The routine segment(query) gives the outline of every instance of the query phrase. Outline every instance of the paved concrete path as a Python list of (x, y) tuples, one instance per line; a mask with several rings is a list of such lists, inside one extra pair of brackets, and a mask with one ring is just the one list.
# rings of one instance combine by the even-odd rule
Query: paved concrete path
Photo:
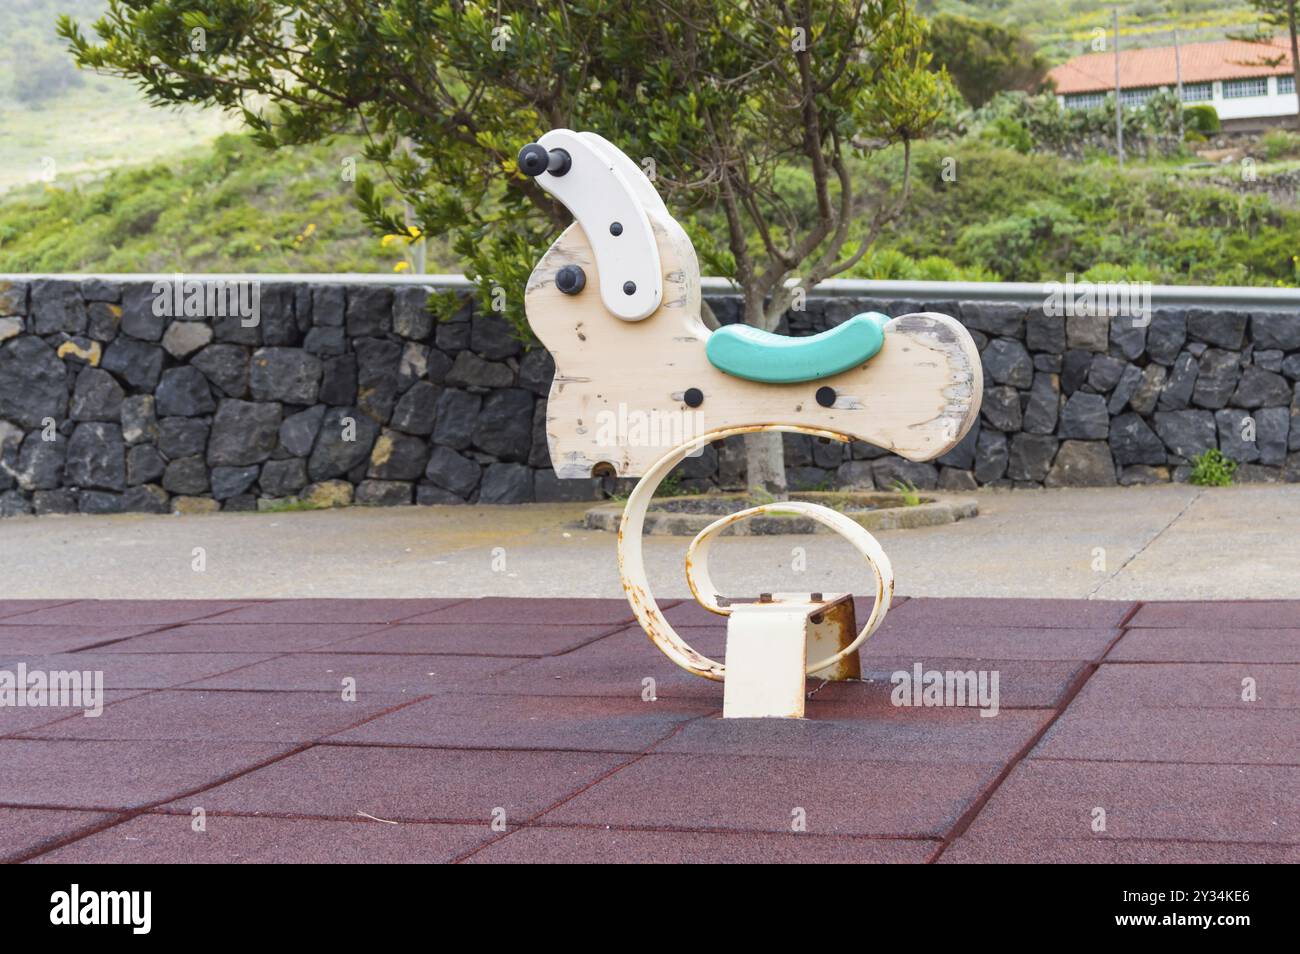
[[(583, 505), (535, 505), (522, 507), (408, 508), (198, 516), (121, 516), (17, 518), (0, 521), (0, 597), (197, 598), (554, 596), (619, 598), (614, 534), (580, 529)], [(899, 594), (934, 596), (1065, 597), (1103, 599), (1220, 599), (1300, 597), (1300, 485), (1245, 486), (1220, 489), (1168, 485), (1148, 488), (977, 493), (982, 516), (948, 526), (878, 534), (895, 569)], [(839, 537), (729, 537), (717, 546), (713, 562), (715, 579), (729, 593), (752, 594), (767, 590), (853, 590), (862, 588), (866, 570)], [(661, 598), (689, 597), (681, 566), (687, 538), (652, 537), (644, 544), (653, 584)]]
[[(0, 860), (58, 862), (802, 861), (903, 862), (1300, 862), (1300, 825), (1294, 794), (1300, 786), (1300, 602), (1140, 603), (1117, 601), (910, 599), (898, 605), (863, 651), (864, 681), (809, 686), (808, 720), (720, 720), (721, 686), (677, 670), (632, 624), (623, 600), (486, 600), (0, 602), (0, 669), (102, 671), (109, 703), (95, 719), (69, 709), (0, 707)], [(890, 676), (917, 663), (927, 669), (997, 672), (999, 709), (898, 707)], [(701, 651), (721, 655), (722, 628), (692, 603), (667, 608), (670, 617)], [(1247, 678), (1257, 699), (1242, 701)]]

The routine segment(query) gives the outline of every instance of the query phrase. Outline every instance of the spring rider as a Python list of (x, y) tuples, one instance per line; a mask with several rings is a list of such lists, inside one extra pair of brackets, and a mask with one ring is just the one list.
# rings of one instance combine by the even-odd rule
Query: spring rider
[[(724, 682), (724, 717), (804, 717), (806, 675), (833, 680), (859, 678), (858, 649), (882, 622), (890, 606), (894, 579), (888, 558), (870, 533), (837, 510), (790, 500), (752, 507), (721, 518), (700, 531), (688, 547), (685, 574), (697, 603), (728, 619), (725, 664), (696, 652), (669, 624), (651, 591), (641, 554), (646, 511), (659, 484), (678, 463), (715, 440), (756, 431), (796, 432), (847, 442), (862, 439), (917, 462), (942, 456), (962, 439), (978, 415), (982, 391), (981, 357), (961, 323), (943, 314), (858, 315), (816, 336), (788, 337), (739, 324), (711, 331), (700, 318), (700, 275), (694, 247), (639, 167), (616, 147), (595, 133), (555, 129), (520, 151), (517, 167), (567, 208), (575, 220), (542, 256), (527, 283), (525, 305), (529, 325), (554, 358), (556, 370), (547, 405), (546, 434), (556, 476), (577, 479), (606, 474), (641, 478), (626, 503), (617, 537), (621, 582), (637, 619), (655, 645), (679, 666), (700, 677)], [(875, 605), (859, 632), (850, 593), (772, 593), (750, 601), (722, 597), (709, 576), (710, 544), (727, 526), (772, 510), (800, 513), (844, 536), (865, 559), (874, 576)]]

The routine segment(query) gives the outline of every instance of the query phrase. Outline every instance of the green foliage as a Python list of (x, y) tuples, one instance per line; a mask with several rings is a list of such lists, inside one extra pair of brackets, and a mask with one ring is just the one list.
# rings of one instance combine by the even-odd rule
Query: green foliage
[[(403, 243), (381, 244), (355, 208), (349, 183), (340, 180), (340, 164), (361, 149), (356, 140), (340, 139), (333, 144), (282, 150), (268, 154), (243, 136), (224, 136), (208, 150), (178, 162), (122, 169), (88, 185), (28, 187), (0, 199), (0, 271), (209, 272), (390, 271), (402, 260)], [(443, 243), (435, 242), (430, 250), (431, 270), (456, 271), (456, 260)]]
[(1186, 131), (1205, 137), (1218, 133), (1221, 127), (1216, 108), (1209, 104), (1195, 104), (1184, 107), (1184, 124)]
[(892, 490), (903, 498), (903, 506), (910, 507), (919, 506), (922, 502), (920, 491), (911, 481), (895, 480), (892, 485)]
[(1046, 60), (1034, 50), (1034, 45), (1019, 30), (978, 19), (945, 13), (932, 18), (930, 46), (934, 54), (933, 66), (947, 69), (967, 102), (976, 107), (983, 106), (1000, 90), (1035, 90), (1044, 79), (1048, 66)]
[[(725, 246), (694, 230), (705, 263), (730, 270), (744, 290), (751, 322), (784, 311), (785, 279), (798, 274), (811, 283), (834, 274), (849, 243), (872, 236), (858, 221), (880, 195), (856, 195), (843, 163), (879, 144), (921, 137), (941, 111), (946, 80), (928, 69), (924, 27), (907, 0), (814, 0), (793, 6), (777, 0), (746, 0), (720, 5), (707, 0), (576, 0), (542, 7), (528, 0), (394, 0), (381, 5), (283, 0), (109, 0), (109, 14), (94, 24), (95, 40), (66, 16), (58, 27), (81, 66), (133, 79), (156, 105), (200, 104), (237, 112), (260, 144), (269, 148), (325, 141), (341, 130), (362, 130), (367, 140), (355, 192), (366, 221), (378, 232), (446, 236), (450, 249), (487, 298), (498, 283), (506, 289), (506, 316), (523, 327), (522, 291), (532, 266), (570, 217), (514, 166), (518, 148), (552, 126), (597, 129), (635, 156), (654, 158), (659, 186), (679, 211), (726, 211)], [(816, 199), (811, 223), (794, 216), (777, 174), (784, 167), (808, 171)], [(176, 39), (203, 30), (202, 56)]]
[[(983, 139), (1020, 152), (1050, 152), (1074, 158), (1083, 158), (1092, 153), (1108, 154), (1115, 151), (1115, 113), (1113, 96), (1093, 109), (1063, 109), (1052, 94), (1030, 95), (1009, 90), (998, 94), (971, 116), (971, 126)], [(1153, 96), (1140, 106), (1124, 108), (1122, 115), (1126, 155), (1146, 157), (1179, 153), (1182, 148), (1178, 138), (1178, 99), (1173, 92), (1162, 92)]]
[[(1126, 280), (1181, 284), (1298, 284), (1295, 235), (1300, 234), (1300, 211), (1252, 191), (1240, 194), (1204, 178), (1219, 175), (1216, 169), (1188, 172), (1130, 164), (1121, 174), (1112, 164), (1071, 162), (1051, 155), (1026, 155), (974, 139), (915, 146), (914, 197), (907, 214), (885, 228), (876, 246), (843, 275), (854, 278), (951, 281), (1062, 280), (1066, 272), (1094, 281)], [(338, 175), (345, 159), (359, 155), (361, 142), (344, 136), (327, 145), (288, 147), (268, 153), (241, 136), (226, 136), (209, 150), (181, 161), (118, 171), (95, 183), (67, 188), (31, 187), (0, 199), (0, 271), (391, 271), (403, 263), (404, 240), (380, 242), (356, 208), (349, 184)], [(876, 188), (871, 179), (893, 180), (899, 165), (889, 151), (853, 169), (865, 189)], [(445, 239), (429, 237), (428, 271), (460, 271), (460, 257)], [(694, 218), (697, 232), (725, 235), (725, 220), (702, 212)], [(954, 160), (957, 182), (943, 180), (944, 159)]]
[(845, 276), (852, 278), (878, 280), (921, 281), (981, 281), (992, 280), (988, 271), (978, 266), (962, 267), (941, 255), (929, 255), (917, 260), (893, 248), (879, 248), (865, 255)]
[(1020, 212), (990, 222), (973, 225), (962, 233), (957, 245), (959, 257), (989, 269), (999, 267), (1008, 281), (1026, 281), (1051, 271), (1047, 256), (1052, 253), (1067, 253), (1083, 227), (1072, 210), (1051, 199), (1030, 201)]
[(1035, 144), (1032, 136), (1023, 124), (1010, 116), (997, 116), (981, 130), (982, 137), (996, 145), (1011, 149), (1026, 155), (1033, 150)]
[(653, 497), (675, 497), (693, 494), (695, 492), (682, 486), (683, 474), (678, 470), (674, 470), (666, 476), (654, 493)]
[(1224, 456), (1218, 449), (1210, 449), (1192, 459), (1193, 468), (1189, 479), (1191, 483), (1198, 486), (1217, 487), (1230, 486), (1233, 482), (1238, 463)]
[(264, 503), (259, 502), (258, 509), (244, 512), (258, 514), (273, 514), (330, 509), (331, 505), (318, 503), (297, 498), (284, 498)]
[[(1062, 281), (1068, 272), (1080, 277), (1096, 266), (1101, 273), (1168, 284), (1297, 285), (1296, 235), (1300, 235), (1300, 209), (1270, 197), (1262, 186), (1270, 172), (1261, 168), (1260, 180), (1245, 191), (1233, 177), (1221, 182), (1219, 169), (1182, 169), (1175, 165), (1130, 163), (1121, 172), (1110, 161), (1076, 162), (1049, 153), (1026, 155), (971, 137), (953, 142), (925, 142), (915, 148), (914, 198), (906, 216), (882, 231), (877, 256), (887, 251), (919, 262), (930, 256), (943, 256), (963, 272), (1023, 281)], [(896, 169), (888, 153), (865, 165), (863, 175), (890, 178)]]
[(1291, 157), (1300, 157), (1300, 134), (1275, 127), (1260, 138), (1259, 144), (1263, 151), (1266, 159), (1273, 161)]
[(1078, 280), (1096, 283), (1121, 282), (1156, 282), (1159, 278), (1159, 273), (1149, 266), (1138, 263), (1125, 265), (1108, 262), (1101, 262), (1092, 266), (1080, 276)]
[[(1021, 28), (1053, 63), (1091, 51), (1092, 31), (1098, 26), (1110, 32), (1114, 0), (920, 0), (919, 7), (926, 16), (945, 11)], [(1179, 29), (1184, 42), (1214, 40), (1252, 26), (1259, 19), (1246, 0), (1142, 0), (1142, 2), (1119, 5), (1121, 38), (1124, 47), (1166, 45), (1171, 42), (1171, 30)]]

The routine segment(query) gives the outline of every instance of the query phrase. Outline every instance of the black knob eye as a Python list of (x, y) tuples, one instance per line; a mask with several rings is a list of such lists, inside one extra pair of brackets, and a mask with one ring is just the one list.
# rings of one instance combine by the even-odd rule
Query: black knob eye
[(817, 403), (824, 407), (832, 407), (836, 400), (836, 392), (832, 387), (824, 386), (817, 390), (815, 395)]
[(619, 222), (615, 221), (610, 224), (609, 230), (612, 235), (617, 237), (623, 233), (623, 225)]
[(626, 281), (622, 287), (625, 294), (630, 296), (635, 294), (637, 286), (633, 281)]
[(585, 286), (585, 273), (581, 267), (574, 265), (566, 265), (558, 270), (555, 277), (556, 287), (563, 293), (569, 295), (575, 295), (582, 291)]
[(531, 177), (535, 177), (545, 172), (549, 163), (549, 155), (546, 149), (538, 143), (531, 143), (524, 146), (518, 154), (517, 164), (521, 172)]
[(683, 400), (689, 407), (696, 408), (703, 404), (704, 396), (700, 389), (692, 387), (687, 389), (683, 395)]
[(571, 157), (567, 151), (559, 148), (548, 151), (545, 147), (537, 143), (530, 143), (522, 148), (518, 154), (517, 165), (520, 171), (531, 177), (540, 176), (544, 171), (556, 176), (562, 176), (568, 172), (572, 164)]

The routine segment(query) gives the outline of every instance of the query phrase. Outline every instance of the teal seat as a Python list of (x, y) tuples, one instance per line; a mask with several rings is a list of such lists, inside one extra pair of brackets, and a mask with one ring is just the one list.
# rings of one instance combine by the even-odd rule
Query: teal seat
[(713, 332), (707, 342), (706, 353), (711, 364), (724, 373), (748, 380), (765, 383), (782, 384), (817, 381), (861, 365), (878, 353), (883, 344), (883, 327), (890, 319), (883, 314), (871, 312), (854, 316), (838, 326), (813, 336), (793, 337), (772, 333), (747, 325), (727, 325)]

